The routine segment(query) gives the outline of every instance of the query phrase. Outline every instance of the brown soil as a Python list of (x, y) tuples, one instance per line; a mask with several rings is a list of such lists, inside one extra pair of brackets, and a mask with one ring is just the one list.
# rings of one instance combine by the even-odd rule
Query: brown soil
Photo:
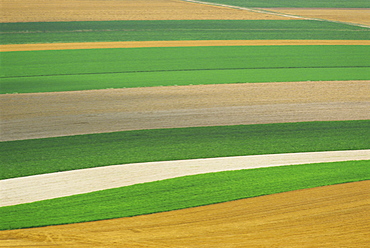
[(368, 247), (370, 240), (368, 234), (370, 227), (370, 181), (343, 184), (289, 192), (181, 210), (135, 217), (75, 224), (20, 230), (4, 231), (0, 232), (0, 247), (28, 247), (32, 246), (47, 247), (212, 247), (338, 247)]
[(2, 110), (1, 125), (2, 130), (1, 141), (106, 132), (143, 129), (245, 124), (284, 122), (349, 120), (370, 119), (370, 115), (368, 111), (370, 104), (370, 81), (339, 81), (335, 82), (302, 82), (207, 85), (114, 89), (73, 92), (67, 92), (0, 95), (0, 106)]
[(312, 8), (269, 8), (263, 10), (273, 11), (281, 13), (300, 16), (305, 17), (321, 19), (334, 21), (345, 22), (360, 24), (366, 25), (370, 25), (370, 9), (362, 8), (364, 9), (348, 9), (326, 8), (320, 8), (316, 9)]
[(370, 40), (190, 40), (186, 41), (145, 41), (123, 42), (97, 42), (75, 43), (57, 43), (35, 44), (22, 44), (0, 45), (0, 52), (19, 51), (27, 51), (50, 50), (82, 49), (92, 49), (115, 48), (129, 48), (152, 47), (181, 47), (204, 46), (254, 46), (277, 45), (370, 45)]
[(1, 4), (2, 12), (0, 16), (0, 22), (44, 22), (67, 21), (96, 21), (119, 20), (199, 20), (216, 19), (220, 20), (225, 19), (231, 20), (235, 19), (242, 20), (252, 20), (265, 19), (269, 20), (282, 19), (290, 19), (290, 18), (266, 14), (255, 13), (245, 10), (239, 10), (221, 7), (185, 2), (177, 0), (2, 0)]

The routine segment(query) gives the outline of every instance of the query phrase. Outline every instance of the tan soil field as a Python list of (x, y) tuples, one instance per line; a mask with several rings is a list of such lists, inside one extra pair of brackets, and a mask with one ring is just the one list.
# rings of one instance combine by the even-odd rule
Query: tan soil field
[(361, 9), (344, 9), (336, 8), (316, 8), (318, 9), (310, 8), (268, 8), (263, 10), (273, 11), (279, 13), (294, 15), (311, 18), (342, 22), (355, 23), (357, 24), (370, 25), (370, 9), (365, 8)]
[(177, 247), (213, 247), (290, 247), (294, 248), (329, 247), (335, 248), (340, 247), (352, 248), (367, 247), (370, 242), (369, 232), (370, 228), (370, 181), (357, 182), (295, 191), (187, 209), (134, 217), (84, 223), (19, 230), (0, 231), (0, 247), (134, 247)]
[(76, 49), (93, 49), (116, 48), (131, 48), (154, 47), (183, 47), (206, 46), (255, 46), (288, 45), (370, 45), (370, 40), (189, 40), (187, 41), (144, 41), (110, 42), (97, 42), (75, 43), (57, 43), (35, 44), (22, 44), (0, 45), (0, 52), (21, 51), (57, 50)]
[(215, 19), (220, 20), (224, 19), (231, 20), (257, 20), (264, 19), (268, 20), (291, 19), (286, 17), (257, 13), (245, 10), (240, 10), (214, 6), (192, 3), (176, 0), (1, 0), (1, 6), (2, 12), (0, 16), (0, 22), (47, 22), (70, 21), (98, 21), (121, 20), (206, 20)]
[(181, 86), (115, 89), (67, 92), (23, 94), (10, 94), (0, 95), (0, 106), (2, 110), (1, 123), (1, 141), (50, 137), (130, 130), (184, 127), (270, 123), (285, 122), (351, 120), (370, 119), (370, 114), (368, 110), (370, 106), (370, 81), (335, 81), (333, 82), (297, 82), (275, 83), (259, 83)]
[(127, 186), (185, 176), (216, 172), (258, 168), (289, 165), (361, 160), (370, 160), (370, 150), (352, 150), (346, 151), (311, 152), (301, 153), (275, 154), (229, 157), (155, 162), (129, 164), (100, 167), (45, 174), (32, 176), (1, 180), (0, 187), (2, 190), (0, 207), (20, 204), (61, 197), (92, 192), (102, 190)]

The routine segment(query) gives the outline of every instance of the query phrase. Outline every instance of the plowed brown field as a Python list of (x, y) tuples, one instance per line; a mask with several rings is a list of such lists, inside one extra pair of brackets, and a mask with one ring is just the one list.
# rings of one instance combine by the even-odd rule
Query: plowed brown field
[(339, 81), (335, 82), (303, 82), (208, 85), (156, 87), (68, 92), (0, 95), (0, 106), (3, 111), (1, 121), (2, 132), (1, 141), (12, 140), (49, 137), (93, 133), (143, 129), (227, 125), (308, 121), (326, 121), (370, 119), (370, 114), (368, 110), (370, 106), (370, 81)]
[(279, 12), (280, 13), (294, 15), (311, 18), (328, 20), (333, 21), (353, 23), (366, 25), (370, 25), (370, 9), (363, 8), (361, 9), (354, 9), (320, 8), (269, 8), (264, 10)]
[(0, 22), (44, 22), (67, 21), (98, 21), (121, 20), (204, 20), (215, 19), (220, 20), (224, 19), (231, 20), (255, 20), (264, 19), (268, 20), (283, 19), (292, 19), (290, 18), (252, 12), (245, 10), (239, 10), (221, 7), (185, 2), (177, 0), (2, 0)]
[(0, 247), (134, 247), (198, 247), (306, 247), (344, 247), (348, 248), (368, 247), (370, 240), (369, 234), (370, 226), (370, 181), (364, 181), (289, 192), (187, 209), (149, 215), (135, 217), (85, 223), (0, 232)]

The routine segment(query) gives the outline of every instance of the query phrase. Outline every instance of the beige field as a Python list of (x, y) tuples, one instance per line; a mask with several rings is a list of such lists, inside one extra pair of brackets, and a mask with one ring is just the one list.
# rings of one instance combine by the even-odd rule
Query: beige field
[(223, 247), (289, 247), (294, 248), (331, 247), (335, 248), (340, 247), (352, 248), (367, 247), (370, 241), (369, 233), (370, 227), (370, 181), (343, 184), (289, 192), (187, 209), (134, 217), (66, 225), (0, 232), (0, 247), (125, 247), (129, 248), (144, 247), (174, 247), (178, 248), (193, 247)]
[(269, 8), (264, 10), (272, 11), (285, 14), (296, 15), (304, 17), (334, 21), (351, 23), (367, 25), (370, 27), (370, 9), (362, 8), (364, 9), (347, 9), (319, 8), (315, 9), (313, 8)]
[(43, 22), (66, 21), (98, 21), (121, 20), (203, 20), (216, 19), (220, 20), (224, 19), (231, 20), (257, 20), (264, 19), (268, 20), (283, 19), (292, 19), (290, 18), (241, 10), (191, 3), (178, 0), (1, 0), (2, 12), (0, 16), (0, 22)]
[(24, 94), (12, 94), (0, 95), (0, 106), (3, 110), (0, 124), (2, 128), (1, 141), (49, 137), (130, 130), (161, 128), (173, 128), (180, 127), (248, 124), (310, 121), (325, 121), (370, 119), (370, 114), (368, 110), (370, 105), (370, 81), (335, 81), (333, 82), (302, 82), (208, 85), (179, 86), (115, 89), (67, 92)]

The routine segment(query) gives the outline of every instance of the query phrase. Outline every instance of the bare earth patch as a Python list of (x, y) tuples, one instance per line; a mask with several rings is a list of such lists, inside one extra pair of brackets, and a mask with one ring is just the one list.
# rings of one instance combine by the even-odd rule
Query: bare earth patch
[(154, 87), (65, 92), (0, 95), (0, 106), (2, 110), (1, 125), (1, 141), (51, 137), (95, 133), (131, 130), (162, 128), (248, 124), (311, 121), (325, 121), (370, 119), (370, 114), (368, 110), (370, 106), (370, 81), (336, 81), (332, 82), (297, 82), (275, 83), (251, 83), (241, 84)]
[(154, 47), (182, 47), (215, 46), (249, 46), (294, 45), (370, 45), (370, 40), (188, 40), (186, 41), (138, 41), (116, 42), (97, 42), (75, 43), (56, 43), (34, 44), (18, 44), (0, 45), (0, 52), (21, 51), (31, 51), (48, 50), (93, 49), (116, 48), (131, 48)]
[(370, 25), (370, 9), (365, 8), (359, 9), (351, 9), (329, 8), (271, 8), (267, 8), (263, 10), (274, 11), (280, 13), (295, 15), (312, 18), (343, 22), (353, 23), (366, 25)]
[(298, 247), (302, 248), (315, 247), (367, 247), (370, 241), (368, 234), (370, 227), (370, 181), (364, 181), (288, 192), (206, 206), (135, 217), (66, 225), (0, 232), (0, 247), (33, 247), (37, 246), (58, 247), (163, 247), (263, 247)]
[(98, 21), (121, 20), (208, 20), (212, 19), (221, 20), (263, 20), (292, 19), (285, 17), (251, 12), (246, 10), (239, 10), (221, 7), (186, 2), (175, 0), (2, 0), (1, 4), (2, 12), (0, 18), (0, 22), (45, 22), (68, 21)]

